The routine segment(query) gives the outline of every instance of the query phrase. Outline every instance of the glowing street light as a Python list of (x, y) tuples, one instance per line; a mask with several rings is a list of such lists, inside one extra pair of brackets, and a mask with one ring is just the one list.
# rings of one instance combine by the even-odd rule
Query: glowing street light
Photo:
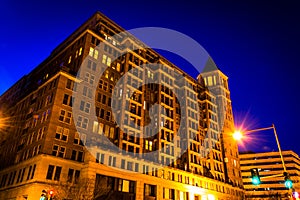
[(240, 141), (243, 137), (243, 135), (241, 131), (236, 131), (233, 133), (233, 137), (236, 141)]
[(238, 131), (233, 134), (234, 139), (236, 137), (234, 136), (236, 133), (236, 136), (240, 134), (237, 133), (240, 132), (241, 136), (242, 135), (246, 133), (249, 133), (256, 132), (260, 131), (273, 129), (276, 141), (280, 155), (284, 171), (285, 172), (286, 172), (286, 168), (285, 166), (283, 157), (279, 141), (278, 136), (276, 131), (275, 126), (273, 123), (272, 126), (269, 127), (256, 129), (243, 131), (243, 133), (240, 131)]

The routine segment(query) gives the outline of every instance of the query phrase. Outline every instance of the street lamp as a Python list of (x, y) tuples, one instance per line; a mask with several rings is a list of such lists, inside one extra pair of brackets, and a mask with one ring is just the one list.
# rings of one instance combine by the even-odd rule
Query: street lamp
[[(284, 172), (283, 174), (273, 175), (267, 176), (262, 177), (264, 178), (269, 178), (273, 177), (284, 176), (285, 183), (285, 187), (289, 189), (291, 189), (293, 185), (289, 175), (286, 169), (285, 165), (281, 148), (278, 137), (276, 129), (274, 124), (271, 124), (273, 125), (269, 127), (256, 129), (243, 131), (244, 135), (245, 133), (249, 133), (261, 131), (273, 129), (277, 145), (280, 156), (281, 159)], [(242, 135), (243, 135), (241, 131), (235, 131), (237, 132), (233, 133), (233, 138), (238, 141), (242, 139)], [(256, 185), (259, 184), (260, 181), (256, 181), (254, 184)], [(255, 180), (259, 180), (257, 179), (252, 179)], [(259, 179), (259, 174), (258, 177)], [(257, 173), (258, 175), (258, 172)]]
[(233, 138), (238, 141), (242, 139), (243, 132), (245, 135), (245, 133), (249, 133), (261, 131), (273, 129), (277, 145), (281, 159), (284, 171), (285, 172), (287, 172), (286, 169), (283, 157), (282, 152), (279, 141), (275, 126), (273, 123), (272, 126), (264, 128), (260, 128), (251, 130), (247, 130), (242, 132), (240, 131), (235, 131), (233, 134)]
[(236, 141), (240, 141), (243, 137), (243, 135), (241, 131), (236, 131), (233, 133), (233, 137)]

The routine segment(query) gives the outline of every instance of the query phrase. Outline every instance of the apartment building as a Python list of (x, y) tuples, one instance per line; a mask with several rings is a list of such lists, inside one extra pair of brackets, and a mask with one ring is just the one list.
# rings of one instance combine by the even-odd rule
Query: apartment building
[[(134, 37), (101, 13), (97, 12), (56, 48), (52, 52), (44, 61), (5, 92), (0, 98), (0, 109), (9, 119), (8, 124), (1, 136), (0, 155), (1, 160), (0, 183), (0, 199), (39, 199), (43, 190), (53, 191), (56, 199), (173, 199), (187, 200), (208, 199), (243, 199), (244, 195), (237, 146), (230, 136), (233, 126), (233, 119), (227, 78), (215, 65), (211, 59), (207, 62), (206, 70), (195, 79)], [(152, 64), (145, 68), (144, 64)]]

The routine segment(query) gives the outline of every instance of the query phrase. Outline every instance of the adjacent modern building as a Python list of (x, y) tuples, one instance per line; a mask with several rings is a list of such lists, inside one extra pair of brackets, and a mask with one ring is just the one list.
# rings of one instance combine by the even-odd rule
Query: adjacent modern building
[(0, 110), (7, 119), (5, 128), (1, 130), (0, 163), (0, 199), (40, 199), (43, 190), (53, 192), (56, 199), (91, 199), (158, 200), (167, 199), (180, 200), (245, 199), (237, 145), (231, 136), (234, 129), (228, 78), (215, 65), (213, 61), (209, 59), (203, 72), (195, 79), (134, 37), (98, 11), (56, 48), (51, 52), (50, 56), (32, 71), (17, 82), (0, 97)]
[[(250, 153), (240, 153), (240, 159), (243, 182), (245, 190), (246, 199), (290, 199), (293, 192), (300, 192), (300, 161), (299, 157), (295, 152), (291, 151), (284, 151), (282, 152), (287, 172), (288, 172), (293, 183), (293, 189), (288, 189), (285, 187), (283, 174), (284, 170), (279, 152)], [(260, 178), (261, 180), (261, 184), (257, 185), (252, 184), (251, 179), (251, 174), (250, 169), (258, 168)]]

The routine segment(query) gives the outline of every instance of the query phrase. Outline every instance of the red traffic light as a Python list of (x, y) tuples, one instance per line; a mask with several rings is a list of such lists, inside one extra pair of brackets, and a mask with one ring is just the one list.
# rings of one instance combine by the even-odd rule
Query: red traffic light
[(49, 193), (50, 196), (53, 196), (54, 195), (54, 191), (52, 190), (50, 190)]

